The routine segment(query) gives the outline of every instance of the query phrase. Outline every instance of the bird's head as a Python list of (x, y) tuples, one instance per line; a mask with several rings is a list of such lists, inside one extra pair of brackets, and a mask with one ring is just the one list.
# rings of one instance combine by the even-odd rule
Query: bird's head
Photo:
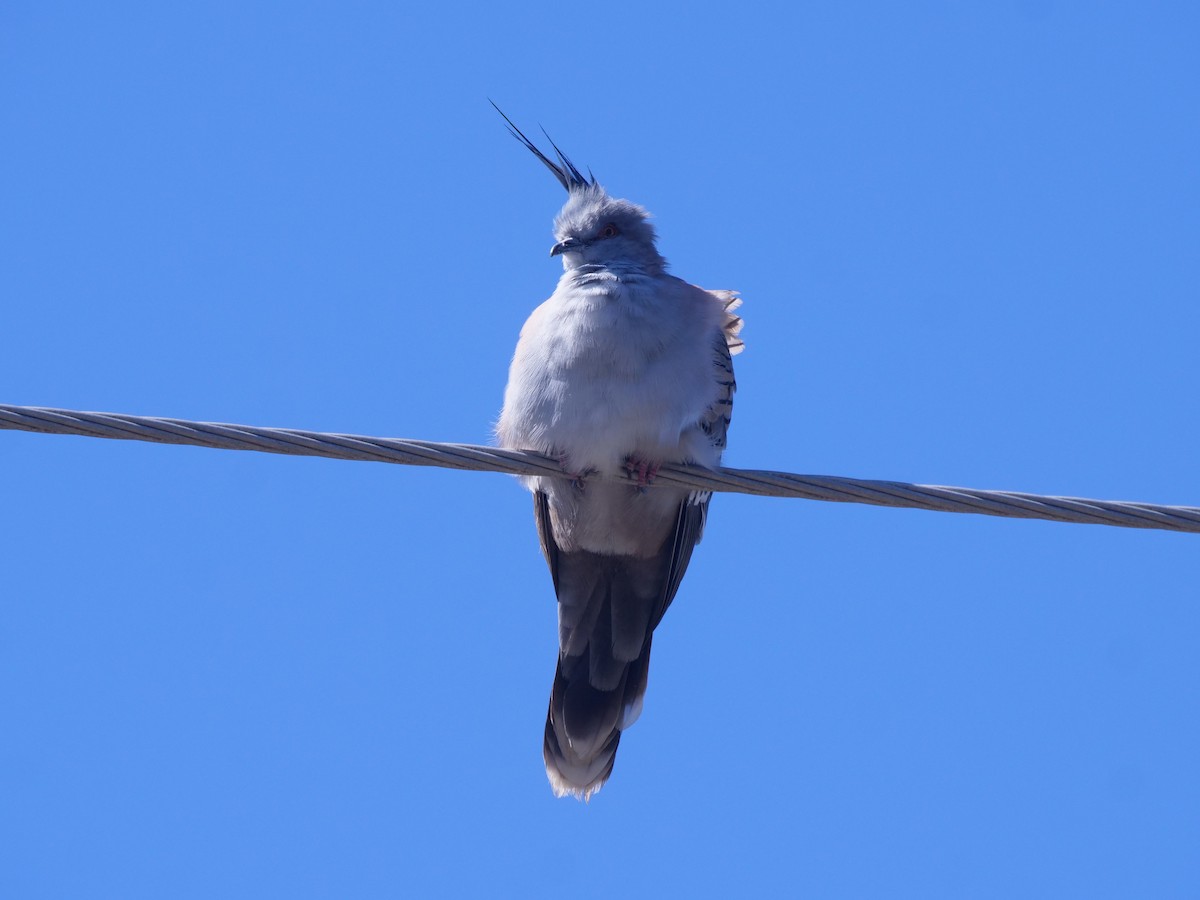
[(667, 264), (656, 249), (656, 233), (645, 208), (626, 200), (611, 197), (589, 172), (586, 178), (547, 135), (557, 158), (557, 163), (546, 156), (496, 107), (509, 126), (511, 133), (549, 169), (568, 193), (568, 199), (555, 220), (554, 232), (556, 241), (550, 252), (552, 257), (562, 255), (564, 268), (568, 270), (586, 266), (632, 268), (654, 273), (661, 272)]
[(569, 198), (555, 220), (554, 234), (557, 242), (551, 249), (551, 255), (562, 255), (565, 269), (570, 269), (583, 265), (622, 266), (659, 271), (665, 263), (655, 247), (656, 234), (643, 208), (626, 200), (610, 197), (600, 185), (594, 183), (589, 186), (570, 190)]

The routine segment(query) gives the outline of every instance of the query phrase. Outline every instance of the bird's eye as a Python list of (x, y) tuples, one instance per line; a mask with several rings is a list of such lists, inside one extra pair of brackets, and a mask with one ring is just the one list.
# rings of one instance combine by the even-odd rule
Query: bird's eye
[(609, 238), (617, 236), (619, 232), (615, 224), (609, 223), (601, 230), (600, 237), (605, 238)]

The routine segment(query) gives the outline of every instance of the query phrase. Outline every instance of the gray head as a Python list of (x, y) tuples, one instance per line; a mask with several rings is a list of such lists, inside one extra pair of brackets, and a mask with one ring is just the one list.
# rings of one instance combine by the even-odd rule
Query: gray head
[(626, 200), (610, 197), (589, 171), (586, 178), (546, 134), (557, 158), (557, 163), (546, 156), (492, 103), (508, 125), (511, 133), (545, 165), (568, 192), (568, 199), (555, 220), (554, 231), (557, 243), (551, 248), (551, 256), (562, 255), (564, 268), (568, 270), (586, 266), (639, 270), (655, 274), (665, 269), (666, 263), (655, 247), (656, 235), (645, 208)]

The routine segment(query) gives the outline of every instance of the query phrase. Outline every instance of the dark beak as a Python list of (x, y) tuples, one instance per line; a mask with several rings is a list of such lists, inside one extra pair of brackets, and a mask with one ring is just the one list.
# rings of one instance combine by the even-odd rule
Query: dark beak
[(575, 238), (568, 238), (554, 245), (551, 249), (550, 253), (551, 257), (559, 255), (565, 252), (576, 250), (584, 246), (583, 242)]

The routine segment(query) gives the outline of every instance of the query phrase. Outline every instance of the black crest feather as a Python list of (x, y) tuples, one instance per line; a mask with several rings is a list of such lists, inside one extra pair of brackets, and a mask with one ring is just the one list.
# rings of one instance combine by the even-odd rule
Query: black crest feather
[(532, 143), (495, 103), (489, 99), (491, 104), (507, 123), (510, 133), (529, 150), (549, 169), (568, 192), (595, 187), (595, 179), (590, 170), (586, 178), (571, 161), (557, 146), (543, 128), (543, 132), (550, 143), (558, 159), (557, 163), (548, 158), (537, 146)]

